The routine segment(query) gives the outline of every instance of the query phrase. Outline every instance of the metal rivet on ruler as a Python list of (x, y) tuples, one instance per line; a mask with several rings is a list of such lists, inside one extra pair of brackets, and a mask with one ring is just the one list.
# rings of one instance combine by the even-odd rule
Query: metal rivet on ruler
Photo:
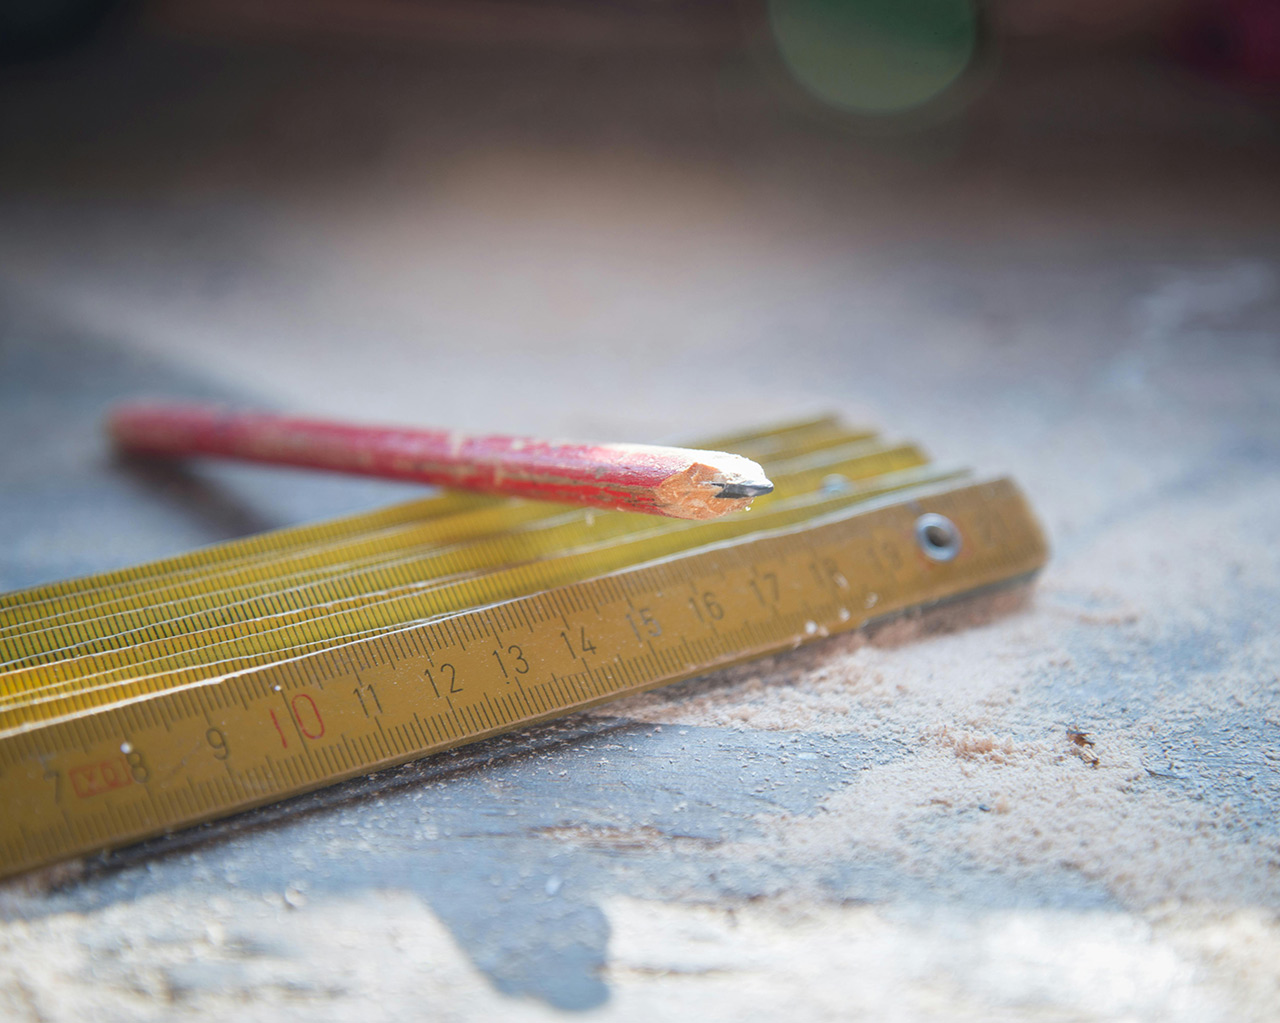
[(962, 544), (961, 534), (955, 524), (947, 517), (934, 513), (927, 513), (920, 516), (915, 522), (915, 533), (918, 544), (924, 553), (933, 560), (943, 562), (952, 560), (960, 551)]

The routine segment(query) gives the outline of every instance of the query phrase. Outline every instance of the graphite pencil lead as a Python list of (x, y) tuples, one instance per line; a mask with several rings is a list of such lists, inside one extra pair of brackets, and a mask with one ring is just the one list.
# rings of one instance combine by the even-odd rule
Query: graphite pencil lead
[(721, 485), (719, 491), (714, 497), (724, 499), (748, 499), (762, 496), (772, 493), (774, 486), (769, 480), (747, 482), (727, 483)]

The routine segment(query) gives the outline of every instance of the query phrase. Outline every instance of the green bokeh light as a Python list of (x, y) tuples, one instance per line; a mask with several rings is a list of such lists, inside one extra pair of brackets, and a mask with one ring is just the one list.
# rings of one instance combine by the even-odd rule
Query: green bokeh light
[(978, 34), (977, 18), (971, 0), (768, 0), (771, 28), (781, 56), (797, 81), (818, 100), (850, 111), (878, 115), (904, 112), (938, 97), (962, 75), (974, 57)]

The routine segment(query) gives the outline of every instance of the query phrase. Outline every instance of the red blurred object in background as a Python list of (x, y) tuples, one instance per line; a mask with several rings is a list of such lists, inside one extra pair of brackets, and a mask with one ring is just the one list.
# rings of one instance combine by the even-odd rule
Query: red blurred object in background
[(1188, 65), (1233, 85), (1247, 88), (1280, 85), (1280, 0), (1205, 0), (1194, 7), (1176, 37), (1176, 52)]

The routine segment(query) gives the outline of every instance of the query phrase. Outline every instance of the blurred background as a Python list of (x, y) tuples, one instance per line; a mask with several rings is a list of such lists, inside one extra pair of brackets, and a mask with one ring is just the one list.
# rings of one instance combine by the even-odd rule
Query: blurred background
[[(1280, 212), (1280, 6), (1272, 0), (638, 0), (628, 2), (363, 0), (0, 0), (0, 330), (10, 430), (31, 439), (61, 423), (64, 463), (17, 443), (6, 458), (13, 536), (48, 535), (52, 508), (68, 508), (49, 481), (59, 466), (83, 482), (101, 468), (97, 420), (111, 399), (150, 393), (190, 394), (338, 416), (597, 439), (680, 440), (749, 423), (832, 409), (922, 438), (943, 458), (1012, 469), (1086, 507), (1080, 477), (1123, 489), (1146, 480), (1172, 444), (1203, 452), (1222, 442), (1228, 409), (1271, 405)], [(387, 498), (346, 481), (291, 505), (181, 533), (184, 544)], [(102, 517), (69, 519), (59, 536), (83, 537)], [(55, 569), (13, 564), (12, 586)]]
[[(640, 0), (628, 2), (363, 0), (0, 0), (0, 348), (10, 431), (29, 439), (8, 452), (6, 522), (42, 549), (10, 563), (9, 584), (100, 564), (56, 560), (67, 544), (92, 546), (107, 561), (159, 552), (140, 537), (115, 554), (95, 506), (77, 516), (65, 495), (93, 478), (107, 495), (120, 488), (97, 439), (101, 409), (120, 396), (187, 394), (338, 416), (594, 439), (683, 440), (741, 425), (832, 409), (922, 438), (943, 458), (1018, 470), (1045, 495), (1056, 487), (1087, 515), (1081, 477), (1115, 488), (1146, 485), (1171, 450), (1211, 451), (1237, 406), (1271, 407), (1280, 214), (1280, 5), (1272, 0)], [(187, 544), (401, 495), (343, 481), (276, 504), (193, 528), (183, 506), (165, 525)], [(57, 425), (63, 461), (36, 449)]]
[[(1018, 471), (1038, 495), (1062, 498), (1058, 531), (1127, 493), (1257, 431), (1237, 414), (1274, 408), (1280, 167), (1280, 5), (1272, 0), (633, 0), (629, 2), (364, 0), (0, 0), (0, 345), (11, 445), (5, 521), (39, 550), (11, 556), (8, 583), (102, 565), (58, 558), (59, 550), (88, 546), (108, 562), (400, 496), (404, 489), (302, 481), (195, 528), (189, 500), (120, 549), (94, 498), (80, 514), (67, 495), (137, 489), (107, 468), (97, 423), (110, 400), (143, 394), (189, 395), (337, 416), (595, 439), (678, 440), (776, 418), (833, 410), (921, 438), (945, 459)], [(216, 467), (219, 493), (234, 493), (244, 477)]]

